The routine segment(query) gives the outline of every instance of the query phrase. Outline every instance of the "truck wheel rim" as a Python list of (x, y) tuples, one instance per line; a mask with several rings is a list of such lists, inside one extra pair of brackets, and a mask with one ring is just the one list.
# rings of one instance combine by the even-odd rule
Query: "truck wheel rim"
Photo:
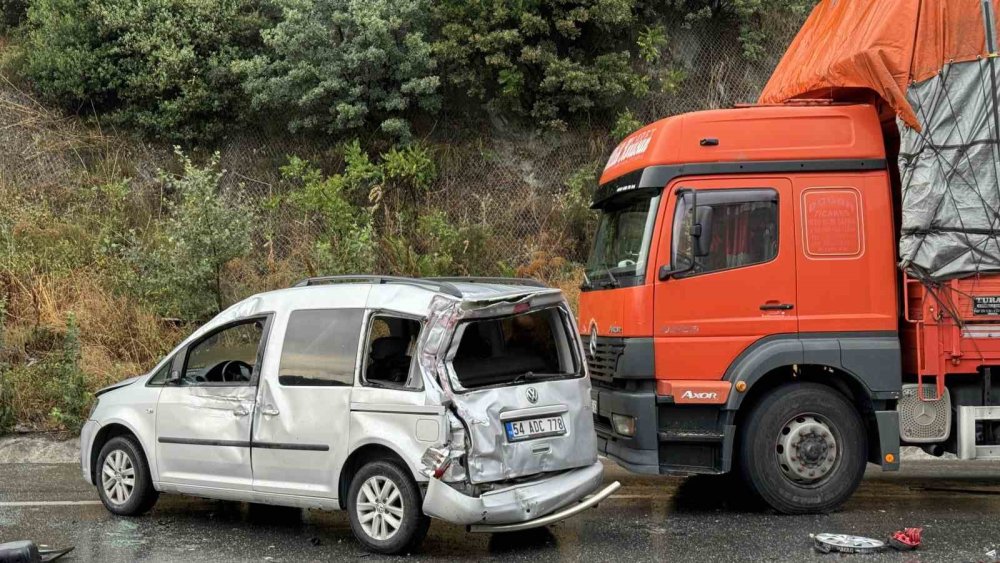
[(786, 478), (800, 485), (817, 485), (832, 474), (840, 458), (840, 450), (835, 432), (827, 420), (817, 414), (802, 414), (792, 418), (784, 424), (778, 434), (775, 449), (779, 466)]
[(393, 481), (383, 476), (374, 476), (367, 479), (361, 487), (356, 503), (359, 521), (366, 534), (372, 538), (381, 541), (388, 540), (396, 534), (402, 523), (404, 514), (404, 506), (402, 497), (399, 489)]
[(135, 472), (133, 463), (128, 453), (122, 450), (114, 450), (105, 457), (102, 469), (102, 485), (107, 499), (115, 505), (125, 504), (130, 498), (135, 486)]

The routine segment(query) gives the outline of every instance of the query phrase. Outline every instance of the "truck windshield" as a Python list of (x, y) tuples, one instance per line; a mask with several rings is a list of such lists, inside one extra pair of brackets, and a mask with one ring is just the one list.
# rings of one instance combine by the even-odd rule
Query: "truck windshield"
[(590, 283), (599, 281), (616, 285), (619, 277), (642, 277), (645, 273), (647, 257), (660, 195), (659, 191), (642, 190), (616, 197), (605, 205), (601, 210), (595, 242), (585, 272)]

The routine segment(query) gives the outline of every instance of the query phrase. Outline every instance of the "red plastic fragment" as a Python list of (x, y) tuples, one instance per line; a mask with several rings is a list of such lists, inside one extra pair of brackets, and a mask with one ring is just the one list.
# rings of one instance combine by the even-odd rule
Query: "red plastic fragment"
[(893, 533), (889, 540), (889, 544), (896, 549), (902, 551), (907, 551), (917, 549), (921, 543), (922, 528), (915, 527), (913, 528), (907, 528)]

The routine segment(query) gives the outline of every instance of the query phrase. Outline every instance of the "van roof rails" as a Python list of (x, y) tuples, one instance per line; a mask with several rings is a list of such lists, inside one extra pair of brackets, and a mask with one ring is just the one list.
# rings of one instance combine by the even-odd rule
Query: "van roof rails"
[(426, 279), (445, 282), (462, 283), (477, 283), (507, 285), (519, 285), (533, 287), (544, 288), (549, 287), (537, 280), (529, 278), (507, 277), (478, 277), (474, 276), (466, 277), (453, 276), (451, 277), (431, 277)]
[(323, 284), (348, 283), (395, 284), (405, 284), (432, 289), (459, 298), (463, 297), (463, 293), (451, 283), (445, 280), (437, 280), (429, 278), (415, 278), (395, 276), (367, 275), (332, 275), (307, 278), (296, 283), (291, 287), (304, 287)]
[(307, 278), (296, 283), (291, 287), (304, 287), (323, 284), (346, 283), (397, 284), (403, 284), (433, 289), (457, 298), (463, 298), (463, 293), (453, 284), (460, 283), (514, 285), (542, 288), (546, 288), (546, 285), (534, 279), (502, 277), (439, 277), (417, 278), (396, 276), (374, 275), (333, 275)]

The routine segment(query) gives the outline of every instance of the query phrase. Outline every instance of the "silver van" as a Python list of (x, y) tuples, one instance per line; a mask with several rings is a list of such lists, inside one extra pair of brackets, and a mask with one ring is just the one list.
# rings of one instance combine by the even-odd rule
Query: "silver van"
[(603, 468), (597, 458), (589, 380), (572, 315), (561, 292), (524, 279), (424, 279), (364, 276), (310, 278), (291, 288), (253, 296), (227, 309), (188, 337), (149, 373), (101, 390), (81, 436), (82, 477), (95, 486), (107, 510), (119, 515), (139, 515), (151, 508), (162, 491), (229, 500), (323, 509), (347, 509), (353, 533), (368, 549), (384, 554), (411, 550), (425, 537), (430, 516), (480, 532), (514, 531), (558, 522), (598, 503), (619, 487), (616, 482), (602, 488)]

